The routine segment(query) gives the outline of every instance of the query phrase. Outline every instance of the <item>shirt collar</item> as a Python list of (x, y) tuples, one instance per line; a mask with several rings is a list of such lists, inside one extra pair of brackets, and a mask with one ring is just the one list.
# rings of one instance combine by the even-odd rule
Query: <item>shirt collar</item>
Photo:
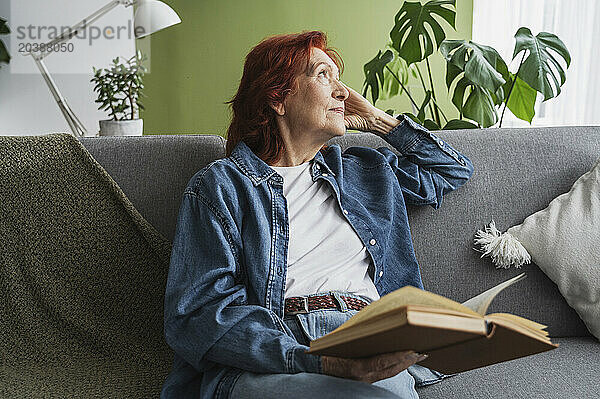
[(313, 168), (317, 167), (314, 165), (319, 165), (323, 170), (319, 171), (321, 172), (325, 172), (332, 176), (335, 176), (335, 174), (330, 168), (325, 161), (321, 150), (316, 153), (316, 154), (314, 158), (314, 163)]
[[(274, 169), (270, 168), (269, 165), (256, 155), (248, 146), (244, 141), (240, 141), (235, 146), (230, 156), (243, 173), (251, 179), (254, 185), (258, 185), (274, 176), (279, 176)], [(311, 168), (314, 174), (319, 174), (323, 172), (329, 173), (330, 175), (335, 176), (325, 161), (321, 151), (318, 151), (315, 156), (313, 164)]]

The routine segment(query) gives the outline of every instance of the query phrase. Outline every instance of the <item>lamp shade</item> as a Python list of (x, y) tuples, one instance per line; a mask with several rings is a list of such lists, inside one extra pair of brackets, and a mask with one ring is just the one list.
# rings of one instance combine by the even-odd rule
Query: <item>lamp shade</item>
[(141, 38), (170, 26), (180, 23), (181, 20), (177, 13), (169, 6), (161, 1), (157, 0), (137, 0), (137, 9), (134, 16), (135, 34), (135, 38)]

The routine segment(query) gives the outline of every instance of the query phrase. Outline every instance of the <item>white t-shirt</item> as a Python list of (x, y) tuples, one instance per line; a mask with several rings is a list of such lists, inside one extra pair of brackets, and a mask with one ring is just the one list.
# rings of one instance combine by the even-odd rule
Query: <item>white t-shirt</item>
[(300, 165), (288, 167), (272, 167), (284, 180), (283, 191), (287, 204), (290, 238), (289, 237), (285, 298), (334, 291), (344, 291), (368, 297), (375, 301), (380, 297), (368, 272), (371, 259), (363, 243), (341, 211), (332, 188), (328, 182), (321, 180), (313, 182), (310, 172), (312, 160)]

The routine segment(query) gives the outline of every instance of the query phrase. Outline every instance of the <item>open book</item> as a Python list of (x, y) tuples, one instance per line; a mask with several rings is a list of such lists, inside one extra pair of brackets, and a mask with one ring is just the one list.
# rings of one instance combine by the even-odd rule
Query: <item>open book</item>
[(428, 358), (418, 364), (445, 374), (453, 374), (557, 348), (559, 344), (553, 344), (545, 330), (546, 326), (519, 316), (506, 313), (485, 314), (489, 306), (500, 291), (526, 277), (522, 273), (470, 299), (462, 304), (436, 294), (410, 286), (406, 286), (390, 293), (365, 307), (334, 331), (310, 342), (310, 350), (306, 353), (355, 358), (396, 351), (407, 350), (429, 354)]

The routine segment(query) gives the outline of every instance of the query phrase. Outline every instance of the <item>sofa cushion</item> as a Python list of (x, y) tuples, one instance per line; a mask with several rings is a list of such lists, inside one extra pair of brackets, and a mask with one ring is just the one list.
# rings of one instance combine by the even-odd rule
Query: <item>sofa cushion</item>
[(496, 229), (493, 223), (483, 231), (477, 231), (475, 243), (481, 247), (478, 251), (483, 252), (485, 256), (490, 256), (495, 264), (508, 268), (512, 264), (518, 266), (532, 258), (545, 274), (554, 281), (570, 306), (577, 311), (592, 334), (600, 339), (600, 250), (600, 240), (600, 158), (594, 167), (579, 178), (568, 192), (560, 195), (551, 201), (548, 207), (529, 216), (519, 225), (511, 227), (504, 234)]
[(481, 399), (518, 398), (529, 399), (595, 398), (599, 397), (597, 382), (597, 370), (600, 363), (600, 354), (597, 341), (592, 337), (571, 337), (552, 339), (561, 346), (554, 350), (461, 373), (445, 379), (438, 383), (418, 389), (420, 399), (453, 398), (474, 398)]

